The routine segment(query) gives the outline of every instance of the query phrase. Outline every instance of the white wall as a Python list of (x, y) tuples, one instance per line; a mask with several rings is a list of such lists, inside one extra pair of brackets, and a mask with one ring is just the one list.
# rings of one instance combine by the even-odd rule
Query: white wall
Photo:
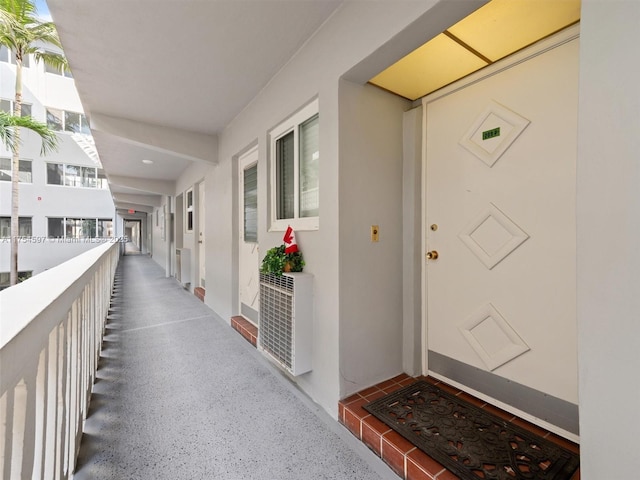
[(579, 387), (581, 454), (581, 479), (588, 480), (636, 478), (640, 454), (636, 444), (640, 425), (640, 385), (638, 381), (640, 325), (640, 158), (640, 66), (637, 49), (640, 42), (640, 3), (636, 1), (613, 1), (583, 0), (582, 4), (577, 198), (578, 250)]
[[(402, 372), (403, 306), (403, 113), (411, 106), (410, 102), (373, 86), (357, 84), (344, 80), (340, 82), (340, 145), (339, 185), (340, 297), (340, 395), (344, 397)], [(379, 242), (371, 242), (371, 225), (379, 226)]]

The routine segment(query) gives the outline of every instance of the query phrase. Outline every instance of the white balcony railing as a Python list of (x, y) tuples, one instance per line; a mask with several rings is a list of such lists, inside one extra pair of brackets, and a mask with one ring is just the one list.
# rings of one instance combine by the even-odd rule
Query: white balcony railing
[(107, 243), (99, 246), (64, 263), (0, 293), (0, 477), (4, 479), (65, 479), (72, 476), (100, 352), (111, 291), (119, 256), (118, 243)]

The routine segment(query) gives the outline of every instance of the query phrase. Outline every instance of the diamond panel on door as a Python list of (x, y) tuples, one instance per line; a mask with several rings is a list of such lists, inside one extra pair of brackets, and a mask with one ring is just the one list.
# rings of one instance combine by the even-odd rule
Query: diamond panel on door
[(468, 225), (458, 236), (461, 240), (482, 263), (490, 270), (510, 254), (530, 237), (529, 235), (497, 208), (494, 204), (490, 203), (488, 208), (475, 220)]
[(530, 348), (501, 314), (496, 309), (492, 304), (488, 303), (482, 307), (469, 317), (463, 325), (459, 327), (461, 332), (470, 345), (483, 361), (489, 370), (494, 370), (529, 350)]
[(460, 145), (476, 156), (491, 168), (528, 125), (530, 121), (525, 118), (493, 101), (482, 113), (473, 124), (460, 141)]

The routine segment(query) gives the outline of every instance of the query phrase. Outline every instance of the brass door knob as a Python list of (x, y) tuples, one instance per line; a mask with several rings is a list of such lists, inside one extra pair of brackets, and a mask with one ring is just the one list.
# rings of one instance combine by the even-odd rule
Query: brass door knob
[(438, 252), (434, 250), (427, 253), (426, 256), (427, 260), (436, 260), (438, 257)]

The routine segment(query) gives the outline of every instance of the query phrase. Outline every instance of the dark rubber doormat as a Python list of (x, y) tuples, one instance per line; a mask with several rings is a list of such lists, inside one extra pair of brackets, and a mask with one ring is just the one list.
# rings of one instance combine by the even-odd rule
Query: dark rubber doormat
[(425, 381), (419, 381), (363, 406), (367, 411), (396, 431), (414, 445), (464, 480), (492, 479), (499, 480), (569, 480), (579, 465), (579, 456), (553, 443), (525, 430), (448, 393)]

